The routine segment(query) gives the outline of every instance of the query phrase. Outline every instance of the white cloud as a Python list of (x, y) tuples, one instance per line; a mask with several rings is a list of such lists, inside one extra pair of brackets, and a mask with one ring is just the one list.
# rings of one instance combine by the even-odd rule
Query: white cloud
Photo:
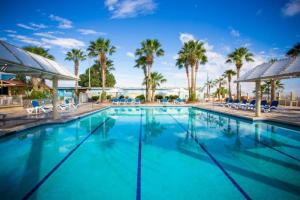
[(234, 37), (239, 37), (240, 36), (240, 32), (239, 31), (232, 28), (230, 28), (230, 35)]
[(130, 52), (127, 52), (126, 55), (131, 58), (135, 58), (135, 57), (134, 53)]
[(55, 36), (51, 35), (55, 32), (36, 32), (38, 33), (34, 33), (34, 35), (42, 37), (53, 38), (55, 38)]
[(284, 16), (288, 16), (288, 17), (296, 15), (300, 13), (300, 0), (290, 0), (289, 2), (285, 4), (281, 11)]
[(180, 34), (179, 38), (182, 43), (183, 43), (187, 42), (191, 40), (195, 40), (197, 38), (193, 37), (195, 36), (189, 33), (180, 33)]
[(38, 30), (38, 29), (24, 24), (20, 23), (18, 23), (17, 26), (18, 26), (25, 29), (32, 30)]
[(38, 29), (43, 29), (47, 28), (47, 26), (43, 24), (40, 24), (30, 23), (31, 26)]
[(85, 46), (85, 43), (79, 40), (72, 38), (55, 38), (51, 39), (45, 38), (40, 39), (45, 43), (50, 45), (54, 45), (58, 46), (62, 48), (68, 49), (73, 48), (80, 48)]
[(0, 40), (4, 41), (8, 39), (5, 37), (0, 37)]
[(14, 34), (8, 34), (9, 37), (11, 37), (16, 40), (20, 41), (24, 43), (35, 45), (40, 46), (42, 45), (42, 43), (38, 41), (33, 38), (27, 36)]
[(69, 29), (73, 27), (72, 25), (72, 21), (69, 20), (52, 14), (49, 16), (52, 21), (57, 21), (59, 23), (58, 28), (65, 29)]
[(98, 32), (92, 29), (77, 29), (78, 32), (83, 35), (93, 35), (97, 34), (102, 35), (106, 35), (106, 33), (100, 32)]
[(105, 0), (105, 5), (112, 14), (112, 18), (126, 18), (138, 16), (152, 13), (156, 8), (156, 5), (153, 0)]
[(12, 34), (18, 33), (16, 31), (7, 29), (2, 31), (9, 33), (14, 33)]

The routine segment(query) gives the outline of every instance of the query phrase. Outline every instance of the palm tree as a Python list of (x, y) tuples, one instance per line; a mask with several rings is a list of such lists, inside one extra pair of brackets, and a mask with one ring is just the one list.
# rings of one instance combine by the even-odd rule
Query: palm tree
[(90, 45), (87, 50), (89, 51), (88, 55), (92, 57), (98, 57), (98, 60), (101, 66), (101, 71), (102, 85), (102, 89), (101, 100), (102, 102), (106, 100), (106, 65), (108, 57), (109, 56), (110, 56), (116, 51), (116, 47), (112, 45), (111, 44), (109, 39), (105, 39), (100, 37), (96, 41), (92, 41), (91, 40)]
[(157, 39), (147, 39), (141, 42), (141, 48), (139, 48), (137, 49), (135, 55), (141, 57), (145, 57), (147, 66), (146, 70), (147, 72), (147, 76), (146, 80), (147, 82), (146, 87), (149, 89), (146, 89), (146, 99), (148, 102), (152, 100), (151, 99), (149, 93), (150, 89), (151, 73), (151, 69), (154, 62), (154, 57), (160, 57), (164, 55), (164, 51), (161, 47), (161, 45)]
[(222, 89), (223, 84), (225, 84), (225, 78), (226, 77), (222, 76), (220, 77), (215, 80), (215, 84), (219, 85), (218, 86), (217, 94), (218, 96), (219, 102), (221, 99), (221, 95), (224, 93)]
[[(268, 81), (264, 81), (264, 84), (261, 85), (261, 88), (262, 94), (267, 94), (268, 96), (268, 101), (270, 98), (270, 93), (272, 93), (272, 84), (272, 80)], [(284, 85), (280, 80), (276, 80), (274, 86), (274, 92), (278, 89), (284, 89)], [(274, 94), (274, 98), (272, 100), (272, 94), (271, 95), (271, 101), (275, 100), (275, 94)]]
[(78, 74), (79, 66), (79, 62), (85, 60), (86, 58), (86, 54), (85, 56), (84, 52), (79, 49), (71, 49), (71, 51), (67, 52), (66, 57), (65, 59), (69, 61), (73, 61), (74, 63), (74, 71), (76, 79), (75, 80), (75, 95), (78, 96)]
[(227, 70), (224, 72), (224, 76), (227, 77), (228, 89), (228, 94), (230, 99), (232, 99), (231, 88), (231, 84), (232, 76), (235, 76), (236, 74), (236, 72), (235, 71), (230, 69), (231, 70)]
[(182, 52), (183, 53), (179, 53), (179, 56), (176, 61), (176, 66), (180, 69), (185, 68), (185, 70), (187, 78), (188, 86), (189, 98), (190, 100), (191, 94), (191, 82), (190, 78), (189, 65), (187, 55)]
[[(145, 56), (142, 56), (138, 57), (135, 61), (136, 65), (133, 67), (138, 68), (139, 68), (143, 70), (144, 78), (144, 80), (148, 80), (147, 79), (147, 65), (146, 58)], [(147, 81), (145, 82), (146, 90), (146, 98), (148, 94), (148, 83)]]
[(291, 57), (295, 57), (299, 55), (300, 55), (300, 43), (298, 43), (294, 45), (286, 54), (287, 56)]
[[(36, 54), (52, 60), (55, 60), (54, 56), (52, 55), (48, 52), (49, 50), (42, 47), (34, 46), (26, 46), (22, 48), (22, 49)], [(46, 85), (45, 80), (46, 79), (40, 79), (37, 77), (31, 77), (32, 86), (34, 90), (38, 90), (40, 85), (42, 87)]]
[[(151, 96), (151, 100), (154, 101), (156, 88), (160, 86), (161, 84), (166, 82), (167, 81), (162, 74), (161, 74), (157, 72), (152, 72), (151, 74), (150, 85), (152, 92)], [(145, 84), (146, 84), (147, 80), (145, 78), (144, 83)]]
[(208, 80), (205, 84), (207, 87), (207, 96), (209, 99), (210, 95), (211, 88), (215, 86), (215, 81), (212, 80)]
[[(235, 49), (235, 51), (229, 54), (227, 57), (226, 63), (234, 63), (236, 66), (237, 79), (239, 79), (240, 75), (240, 71), (242, 67), (244, 61), (249, 62), (254, 62), (254, 58), (253, 60), (254, 55), (251, 53), (250, 53), (248, 49), (244, 47), (239, 48)], [(240, 84), (241, 83), (237, 82), (237, 99), (240, 99), (241, 93), (240, 88)]]
[(197, 40), (191, 40), (187, 42), (186, 42), (181, 49), (178, 54), (185, 59), (187, 64), (190, 65), (191, 69), (191, 78), (190, 93), (191, 93), (190, 98), (191, 102), (196, 100), (196, 76), (199, 66), (199, 64), (204, 64), (207, 62), (207, 58), (205, 54), (206, 51), (204, 47), (204, 43)]

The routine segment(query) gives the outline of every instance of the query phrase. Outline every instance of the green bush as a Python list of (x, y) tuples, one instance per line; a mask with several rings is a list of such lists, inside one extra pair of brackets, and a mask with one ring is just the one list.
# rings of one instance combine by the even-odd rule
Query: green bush
[(155, 95), (155, 100), (159, 100), (163, 99), (163, 96), (161, 95)]
[(176, 95), (169, 95), (171, 96), (166, 96), (167, 99), (171, 101), (172, 101), (178, 98), (180, 96)]
[(139, 95), (134, 98), (138, 98), (142, 101), (146, 100), (145, 99), (145, 95), (141, 94), (143, 95)]
[(111, 95), (107, 95), (106, 99), (107, 97), (107, 100), (111, 100), (112, 98), (112, 96)]
[(32, 90), (28, 97), (28, 99), (44, 99), (49, 97), (49, 92), (45, 91), (42, 91)]
[(93, 96), (90, 98), (94, 101), (98, 101), (99, 97), (100, 96)]

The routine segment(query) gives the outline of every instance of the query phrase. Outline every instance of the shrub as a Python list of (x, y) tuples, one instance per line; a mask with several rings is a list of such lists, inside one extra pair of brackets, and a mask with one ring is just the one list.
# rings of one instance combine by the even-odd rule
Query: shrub
[(100, 96), (93, 96), (90, 98), (94, 101), (98, 101), (99, 97)]
[(168, 100), (172, 101), (178, 98), (180, 96), (176, 95), (170, 95), (168, 98)]
[(28, 96), (28, 99), (44, 99), (48, 97), (49, 97), (49, 93), (45, 91), (45, 92), (42, 91), (32, 90)]
[(164, 99), (163, 98), (163, 96), (161, 95), (155, 95), (155, 99), (158, 100)]
[(107, 97), (107, 100), (111, 100), (112, 98), (112, 96), (111, 95), (107, 95), (106, 99)]
[(143, 95), (139, 95), (134, 98), (138, 98), (142, 101), (146, 100), (145, 99), (145, 95), (141, 94)]

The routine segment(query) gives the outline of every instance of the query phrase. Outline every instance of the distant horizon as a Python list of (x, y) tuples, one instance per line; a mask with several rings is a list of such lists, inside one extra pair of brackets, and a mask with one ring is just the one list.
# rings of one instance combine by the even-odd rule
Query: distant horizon
[[(260, 1), (210, 1), (200, 3), (195, 0), (188, 0), (183, 3), (178, 1), (138, 0), (97, 1), (93, 0), (86, 2), (70, 4), (63, 1), (56, 4), (49, 0), (37, 1), (38, 0), (20, 1), (11, 0), (3, 3), (0, 15), (3, 20), (0, 26), (0, 39), (11, 43), (19, 47), (30, 45), (41, 46), (47, 48), (57, 61), (65, 66), (69, 71), (74, 72), (73, 63), (65, 60), (65, 53), (72, 48), (86, 49), (91, 41), (99, 37), (109, 38), (117, 48), (116, 52), (111, 58), (114, 62), (115, 69), (114, 73), (117, 82), (116, 87), (140, 87), (144, 76), (142, 70), (134, 68), (135, 50), (139, 47), (142, 40), (149, 38), (157, 38), (166, 52), (164, 57), (155, 59), (152, 71), (157, 71), (163, 74), (168, 80), (162, 87), (187, 87), (187, 83), (184, 70), (178, 70), (175, 64), (177, 54), (183, 42), (193, 39), (197, 39), (205, 43), (206, 53), (209, 63), (200, 66), (197, 76), (197, 86), (202, 87), (208, 74), (210, 79), (215, 79), (228, 69), (235, 69), (234, 64), (225, 64), (226, 56), (236, 48), (241, 47), (247, 47), (254, 55), (255, 62), (243, 64), (241, 75), (256, 66), (273, 58), (283, 58), (288, 49), (300, 41), (300, 0)], [(300, 95), (299, 78), (283, 81), (287, 93), (294, 91)], [(88, 59), (80, 64), (79, 73), (82, 74), (93, 63), (93, 59)], [(254, 88), (254, 83), (242, 84), (242, 90), (250, 93)], [(59, 86), (72, 86), (73, 82), (60, 81)], [(231, 84), (233, 91), (235, 90), (235, 84)], [(68, 13), (64, 8), (68, 7)]]

